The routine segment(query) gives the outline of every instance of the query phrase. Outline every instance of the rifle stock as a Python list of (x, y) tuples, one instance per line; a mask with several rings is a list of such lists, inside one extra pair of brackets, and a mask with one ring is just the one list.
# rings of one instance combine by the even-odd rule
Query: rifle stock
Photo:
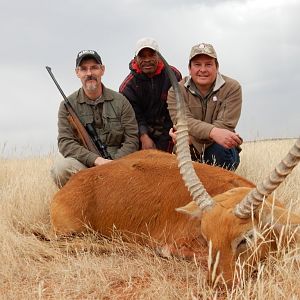
[(92, 152), (93, 152), (101, 156), (100, 152), (99, 151), (94, 143), (92, 139), (88, 134), (85, 128), (82, 124), (72, 107), (69, 103), (64, 102), (64, 104), (69, 114), (68, 119), (68, 120), (73, 127), (76, 131), (80, 139), (85, 147)]
[(50, 67), (46, 66), (46, 68), (48, 72), (64, 99), (64, 103), (65, 107), (69, 114), (68, 119), (68, 120), (73, 127), (77, 132), (80, 139), (85, 147), (92, 152), (93, 152), (103, 157), (100, 150), (98, 149), (93, 140), (80, 120), (73, 108), (71, 104), (59, 85), (54, 76), (52, 72)]

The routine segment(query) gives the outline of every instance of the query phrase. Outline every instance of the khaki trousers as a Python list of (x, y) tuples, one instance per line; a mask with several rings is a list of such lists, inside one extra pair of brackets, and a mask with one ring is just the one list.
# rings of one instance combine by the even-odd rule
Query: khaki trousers
[(84, 169), (88, 168), (83, 164), (77, 160), (71, 157), (66, 157), (65, 159), (62, 154), (58, 153), (54, 159), (53, 165), (50, 171), (51, 172), (51, 176), (57, 186), (60, 188), (65, 185), (72, 175), (83, 169)]

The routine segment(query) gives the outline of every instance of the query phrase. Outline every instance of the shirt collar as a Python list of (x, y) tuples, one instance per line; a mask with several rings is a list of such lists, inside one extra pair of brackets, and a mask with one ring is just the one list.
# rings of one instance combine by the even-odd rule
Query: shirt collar
[[(137, 73), (138, 74), (143, 74), (142, 71), (139, 66), (135, 59), (133, 59), (130, 64), (131, 64), (131, 69)], [(162, 61), (160, 60), (159, 59), (155, 73), (148, 77), (152, 77), (160, 74), (164, 68), (164, 65)]]
[[(194, 94), (201, 95), (199, 91), (193, 81), (191, 77), (192, 76), (188, 76), (184, 85), (184, 86)], [(217, 75), (212, 91), (214, 92), (219, 90), (225, 83), (225, 81), (221, 74), (221, 73), (218, 72)]]
[(107, 101), (113, 100), (113, 96), (111, 92), (102, 84), (102, 95), (95, 100), (90, 100), (86, 95), (84, 92), (83, 88), (81, 87), (79, 91), (79, 95), (80, 95), (79, 99), (79, 103), (86, 103), (90, 105), (96, 105), (100, 103), (104, 103), (102, 102)]

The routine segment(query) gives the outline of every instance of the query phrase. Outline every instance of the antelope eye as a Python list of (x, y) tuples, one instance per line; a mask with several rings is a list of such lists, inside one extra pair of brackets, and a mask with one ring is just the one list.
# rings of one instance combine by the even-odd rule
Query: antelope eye
[(249, 245), (248, 244), (249, 240), (248, 242), (247, 238), (242, 238), (237, 245), (235, 251), (236, 254), (238, 255), (246, 251), (247, 251)]
[(239, 241), (237, 245), (236, 250), (240, 252), (245, 251), (247, 247), (251, 242), (254, 238), (254, 236), (253, 232), (249, 232), (249, 233), (244, 236), (246, 237), (244, 237)]
[(247, 244), (247, 239), (246, 238), (242, 239), (239, 243), (238, 242), (237, 249), (241, 247), (245, 247)]

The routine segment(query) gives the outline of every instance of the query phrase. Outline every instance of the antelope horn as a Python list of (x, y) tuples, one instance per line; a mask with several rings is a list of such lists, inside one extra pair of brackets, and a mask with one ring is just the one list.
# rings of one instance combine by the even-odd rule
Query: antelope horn
[(205, 210), (210, 207), (214, 206), (214, 201), (206, 191), (203, 185), (197, 175), (194, 169), (191, 158), (188, 141), (188, 129), (185, 108), (185, 106), (181, 92), (179, 88), (178, 82), (173, 71), (171, 69), (169, 65), (158, 51), (158, 56), (160, 57), (164, 64), (175, 94), (176, 100), (177, 122), (176, 126), (177, 128), (176, 135), (177, 133), (176, 141), (178, 166), (186, 187), (187, 187), (193, 199), (200, 208), (200, 209)]
[(235, 206), (234, 212), (237, 217), (242, 218), (247, 218), (251, 216), (252, 211), (254, 212), (261, 204), (267, 196), (271, 194), (291, 172), (295, 166), (299, 163), (300, 159), (300, 138), (298, 138), (294, 145), (286, 156), (275, 168), (267, 178), (257, 185), (254, 189), (250, 191), (244, 199), (242, 199), (240, 203)]

